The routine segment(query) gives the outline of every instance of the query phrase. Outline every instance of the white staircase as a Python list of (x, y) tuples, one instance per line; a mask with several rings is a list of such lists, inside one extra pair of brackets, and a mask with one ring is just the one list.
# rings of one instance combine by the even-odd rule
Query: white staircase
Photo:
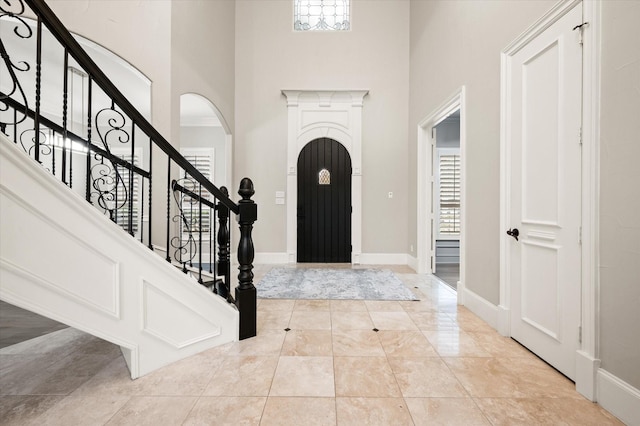
[(194, 279), (182, 273), (128, 234), (59, 181), (0, 133), (0, 299), (79, 329), (120, 346), (134, 379), (172, 362), (216, 346), (238, 339), (239, 315), (235, 307), (197, 283)]

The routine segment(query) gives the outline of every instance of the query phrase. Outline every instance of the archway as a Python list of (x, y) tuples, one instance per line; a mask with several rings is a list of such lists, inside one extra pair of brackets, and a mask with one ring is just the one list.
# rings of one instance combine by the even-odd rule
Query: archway
[(180, 96), (180, 152), (188, 158), (209, 158), (208, 164), (202, 163), (202, 167), (208, 167), (207, 175), (217, 187), (225, 186), (229, 188), (232, 181), (232, 170), (231, 137), (229, 127), (219, 111), (211, 101), (201, 95), (193, 93), (187, 93)]

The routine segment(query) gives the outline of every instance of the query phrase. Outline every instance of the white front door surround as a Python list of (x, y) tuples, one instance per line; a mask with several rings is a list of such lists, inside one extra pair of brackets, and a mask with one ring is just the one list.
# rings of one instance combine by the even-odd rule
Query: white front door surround
[(288, 116), (287, 184), (286, 210), (287, 218), (287, 263), (296, 263), (297, 255), (297, 166), (298, 156), (306, 144), (315, 139), (324, 137), (336, 140), (345, 147), (351, 156), (352, 170), (352, 264), (359, 264), (362, 250), (362, 110), (364, 97), (368, 94), (368, 90), (281, 90), (287, 100)]

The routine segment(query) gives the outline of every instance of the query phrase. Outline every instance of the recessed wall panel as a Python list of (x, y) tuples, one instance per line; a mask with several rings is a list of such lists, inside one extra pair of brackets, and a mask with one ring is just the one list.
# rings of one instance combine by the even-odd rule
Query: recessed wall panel
[(307, 126), (323, 123), (333, 126), (338, 125), (346, 129), (349, 129), (349, 112), (346, 110), (321, 111), (307, 110), (302, 110), (300, 118), (300, 127), (303, 131)]
[(220, 326), (210, 321), (188, 306), (147, 281), (142, 282), (142, 296), (143, 330), (148, 333), (176, 348), (182, 348), (209, 338), (217, 336), (221, 333)]
[(2, 194), (0, 201), (2, 221), (13, 225), (4, 227), (0, 249), (2, 259), (14, 268), (34, 277), (37, 283), (50, 289), (74, 298), (79, 302), (100, 310), (112, 316), (119, 317), (119, 280), (118, 263), (99, 252), (90, 245), (79, 239), (70, 231), (56, 225), (52, 221), (8, 194)]

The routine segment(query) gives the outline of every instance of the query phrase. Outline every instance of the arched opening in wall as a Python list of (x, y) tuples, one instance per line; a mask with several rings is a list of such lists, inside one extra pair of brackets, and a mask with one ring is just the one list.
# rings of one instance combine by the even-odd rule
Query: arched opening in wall
[(230, 185), (231, 181), (231, 137), (228, 126), (219, 111), (211, 101), (200, 95), (192, 93), (180, 95), (180, 152), (184, 156), (218, 187), (226, 186), (231, 193)]
[(318, 138), (305, 145), (298, 157), (297, 214), (297, 262), (351, 263), (351, 158), (345, 147), (337, 141), (329, 138)]
[[(38, 33), (36, 20), (22, 18), (19, 22), (4, 15), (0, 21), (0, 37), (11, 63), (15, 65), (15, 83), (7, 67), (0, 67), (0, 91), (33, 112), (39, 107), (40, 116), (53, 122), (49, 127), (40, 122), (39, 141), (41, 147), (39, 161), (48, 170), (79, 195), (90, 198), (91, 203), (104, 213), (108, 213), (106, 206), (121, 205), (113, 214), (114, 223), (119, 224), (134, 236), (148, 243), (149, 235), (142, 232), (149, 217), (149, 212), (144, 210), (143, 194), (149, 194), (148, 181), (129, 173), (97, 154), (92, 156), (87, 167), (79, 166), (87, 163), (87, 142), (148, 171), (150, 156), (149, 144), (135, 139), (132, 121), (102, 90), (56, 39), (46, 27), (42, 27), (40, 67), (37, 66), (37, 37), (25, 35)], [(135, 67), (117, 54), (82, 36), (73, 33), (74, 38), (103, 72), (144, 118), (151, 121), (151, 81)], [(16, 123), (12, 130), (15, 140), (26, 151), (33, 152), (35, 141), (34, 128), (29, 120), (13, 120), (7, 117), (13, 109), (0, 110), (0, 123)], [(26, 83), (37, 81), (35, 73), (40, 70), (39, 104), (36, 106), (36, 85)], [(105, 194), (114, 188), (113, 199), (106, 201)], [(121, 182), (110, 186), (107, 182)]]
[[(151, 120), (151, 81), (133, 65), (115, 53), (95, 42), (77, 34), (72, 34), (76, 40), (105, 74), (147, 120)], [(43, 27), (42, 39), (41, 110), (42, 114), (53, 119), (60, 119), (63, 113), (64, 73), (64, 50), (47, 28)], [(86, 126), (86, 110), (86, 102), (88, 87), (88, 76), (70, 56), (69, 56), (67, 82), (67, 118), (74, 131), (79, 131), (80, 126)], [(7, 52), (11, 52), (11, 61), (16, 64), (22, 63), (35, 64), (36, 37), (15, 37), (16, 23), (5, 16), (0, 21), (0, 37), (5, 45)], [(29, 70), (19, 72), (21, 81), (35, 81), (36, 66), (31, 66)], [(10, 93), (9, 87), (13, 82), (6, 74), (0, 80), (0, 89), (5, 93)], [(95, 84), (92, 102), (94, 109), (100, 106), (102, 95)], [(24, 84), (25, 99), (35, 99), (35, 88)], [(36, 20), (22, 18), (32, 32), (36, 33)], [(19, 31), (23, 33), (29, 30), (20, 27)]]

